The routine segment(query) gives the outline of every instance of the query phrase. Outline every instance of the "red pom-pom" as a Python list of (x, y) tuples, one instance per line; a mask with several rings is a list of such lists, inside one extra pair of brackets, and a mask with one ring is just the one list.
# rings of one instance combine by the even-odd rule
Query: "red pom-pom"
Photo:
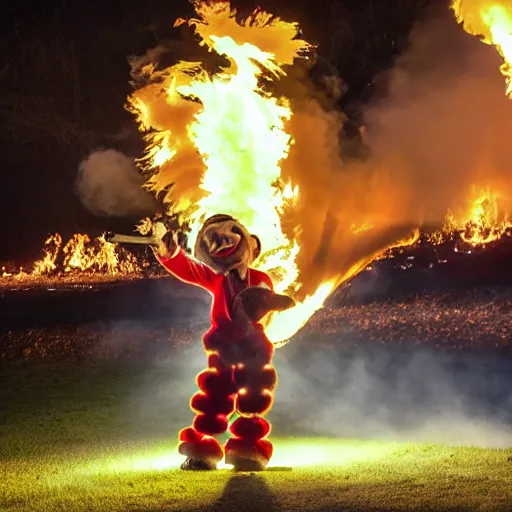
[(208, 356), (208, 367), (211, 368), (216, 368), (220, 370), (224, 368), (224, 365), (223, 365), (219, 356), (217, 353), (210, 353)]
[(200, 414), (196, 416), (193, 423), (193, 427), (199, 432), (211, 436), (221, 434), (227, 430), (228, 426), (228, 421), (226, 416), (221, 414), (213, 415)]
[(194, 412), (205, 414), (212, 416), (217, 414), (228, 415), (234, 410), (234, 395), (223, 396), (213, 395), (209, 395), (200, 391), (193, 395), (189, 405)]
[(269, 440), (265, 439), (259, 439), (255, 444), (256, 450), (268, 461), (272, 457), (273, 451), (273, 446), (271, 442)]
[(261, 393), (257, 394), (249, 391), (245, 393), (239, 392), (236, 399), (236, 410), (242, 415), (257, 414), (261, 415), (268, 411), (271, 407), (273, 402), (272, 394), (267, 390), (263, 390)]
[(215, 383), (218, 379), (218, 372), (214, 369), (208, 369), (199, 373), (196, 378), (197, 384), (200, 389), (208, 393), (214, 386), (215, 388)]
[(203, 341), (203, 345), (204, 349), (208, 352), (218, 353), (222, 351), (223, 348), (232, 343), (231, 337), (221, 333), (217, 331), (213, 331), (204, 336)]
[(178, 447), (178, 450), (180, 454), (192, 459), (210, 461), (208, 462), (218, 463), (223, 458), (224, 454), (223, 449), (217, 440), (211, 437), (206, 436), (199, 442), (181, 442)]
[(239, 362), (251, 367), (256, 368), (262, 367), (271, 362), (273, 354), (274, 348), (273, 344), (267, 339), (263, 333), (258, 333), (255, 337), (245, 340), (239, 342)]
[[(262, 387), (271, 391), (275, 389), (278, 380), (277, 375), (275, 368), (270, 365), (267, 365), (262, 369), (261, 382)], [(253, 383), (250, 383), (251, 388)]]
[(197, 384), (200, 390), (204, 391), (207, 395), (226, 396), (235, 393), (235, 387), (232, 378), (231, 372), (221, 372), (213, 369), (209, 369), (201, 372), (197, 377)]
[(271, 363), (275, 348), (273, 344), (269, 341), (264, 332), (261, 332), (256, 341), (256, 338), (253, 342), (257, 348), (257, 351), (261, 360), (261, 366)]
[(272, 366), (268, 365), (263, 366), (260, 370), (257, 370), (240, 365), (234, 368), (233, 379), (237, 388), (248, 388), (249, 392), (257, 393), (264, 389), (268, 389), (270, 391), (274, 390), (277, 384), (277, 374), (275, 370)]
[(233, 374), (233, 380), (237, 389), (243, 388), (247, 386), (248, 378), (248, 373), (247, 369), (242, 363), (234, 367)]
[(271, 427), (270, 423), (263, 418), (253, 417), (249, 418), (245, 417), (239, 417), (230, 427), (230, 432), (237, 438), (248, 440), (253, 442), (266, 437), (270, 433)]
[(271, 442), (265, 439), (261, 439), (255, 442), (234, 438), (232, 438), (227, 441), (224, 448), (226, 456), (226, 463), (233, 463), (230, 461), (240, 458), (249, 458), (259, 460), (265, 465), (268, 463), (273, 453), (273, 447)]
[(179, 434), (179, 440), (182, 442), (199, 442), (205, 437), (204, 434), (199, 433), (195, 429), (191, 427), (187, 427), (187, 428), (181, 430)]

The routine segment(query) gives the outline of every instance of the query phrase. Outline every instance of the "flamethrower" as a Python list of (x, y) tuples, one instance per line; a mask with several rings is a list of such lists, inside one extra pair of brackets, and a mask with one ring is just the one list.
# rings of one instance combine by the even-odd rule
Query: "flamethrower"
[(104, 240), (111, 243), (126, 244), (146, 245), (153, 246), (158, 246), (160, 242), (158, 238), (151, 236), (129, 235), (118, 234), (113, 232), (108, 232), (104, 234)]

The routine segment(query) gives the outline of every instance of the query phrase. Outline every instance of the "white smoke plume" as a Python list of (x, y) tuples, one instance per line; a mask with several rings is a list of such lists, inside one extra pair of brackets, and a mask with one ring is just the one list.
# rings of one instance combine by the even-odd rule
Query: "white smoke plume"
[(143, 188), (144, 181), (132, 159), (113, 149), (94, 151), (85, 160), (81, 162), (75, 187), (82, 202), (87, 209), (94, 214), (99, 215), (122, 217), (127, 216), (141, 216), (150, 215), (156, 211), (157, 204), (153, 196)]

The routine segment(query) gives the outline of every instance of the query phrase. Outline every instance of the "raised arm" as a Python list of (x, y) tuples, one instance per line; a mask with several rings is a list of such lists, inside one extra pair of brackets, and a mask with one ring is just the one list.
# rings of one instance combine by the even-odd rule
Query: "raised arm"
[(212, 292), (217, 275), (211, 268), (187, 254), (178, 244), (176, 238), (172, 233), (169, 233), (163, 237), (161, 246), (154, 251), (158, 261), (175, 277), (184, 282), (198, 286)]

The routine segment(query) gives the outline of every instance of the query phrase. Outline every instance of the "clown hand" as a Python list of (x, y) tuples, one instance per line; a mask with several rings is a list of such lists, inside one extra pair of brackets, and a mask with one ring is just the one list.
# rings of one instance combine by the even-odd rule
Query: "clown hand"
[(266, 315), (271, 312), (278, 311), (283, 311), (291, 308), (295, 306), (295, 301), (290, 297), (286, 295), (276, 294), (267, 288), (255, 286), (250, 286), (241, 292), (237, 297), (235, 301), (235, 309), (243, 312), (245, 316), (249, 318), (251, 322), (259, 322)]
[(177, 253), (179, 249), (178, 237), (177, 232), (173, 231), (169, 231), (164, 234), (160, 240), (159, 245), (153, 248), (154, 253), (161, 258), (170, 258), (174, 257)]

